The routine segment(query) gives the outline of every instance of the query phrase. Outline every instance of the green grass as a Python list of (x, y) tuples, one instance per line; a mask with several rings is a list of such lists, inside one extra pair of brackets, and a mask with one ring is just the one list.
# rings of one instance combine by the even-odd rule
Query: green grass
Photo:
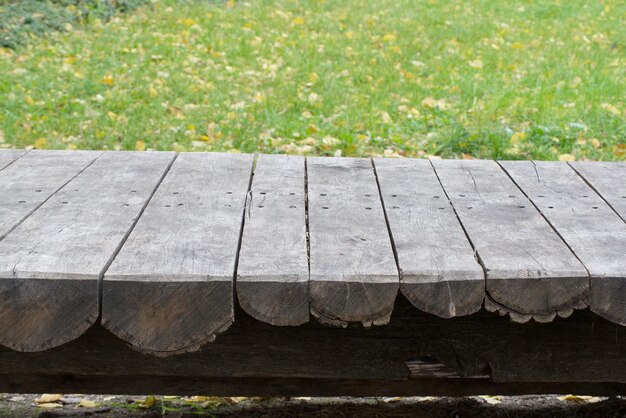
[(380, 0), (258, 1), (242, 2), (159, 0), (134, 12), (116, 17), (106, 24), (92, 18), (83, 25), (30, 42), (28, 46), (0, 52), (0, 139), (6, 146), (47, 148), (197, 150), (300, 153), (353, 156), (388, 155), (452, 157), (625, 160), (626, 148), (626, 3), (620, 1), (587, 2), (582, 0), (488, 1)]

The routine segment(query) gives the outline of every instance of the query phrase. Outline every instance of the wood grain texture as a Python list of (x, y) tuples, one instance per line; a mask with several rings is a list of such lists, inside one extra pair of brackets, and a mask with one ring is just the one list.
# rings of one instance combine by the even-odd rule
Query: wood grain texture
[(63, 344), (79, 336), (95, 322), (99, 315), (99, 278), (124, 239), (174, 157), (174, 153), (148, 153), (110, 152), (103, 155), (45, 203), (0, 242), (0, 344), (21, 351), (40, 351)]
[(473, 250), (428, 160), (396, 159), (375, 158), (374, 163), (400, 270), (402, 292), (413, 305), (419, 309), (446, 318), (471, 314), (481, 309), (485, 291), (484, 272), (474, 256)]
[(201, 153), (181, 153), (177, 158), (124, 245), (106, 273), (103, 282), (102, 325), (140, 350), (163, 355), (195, 350), (229, 327), (234, 320), (233, 301), (233, 279), (246, 197), (252, 173), (253, 155)]
[(566, 245), (495, 161), (432, 160), (440, 180), (475, 248), (487, 275), (486, 285), (488, 308), (509, 313), (512, 319), (523, 322), (531, 316), (540, 321), (551, 321), (558, 312), (568, 316), (573, 308), (583, 306), (587, 303), (589, 290), (589, 274)]
[(571, 162), (570, 164), (591, 186), (617, 212), (624, 221), (626, 221), (626, 162)]
[(24, 150), (8, 149), (0, 149), (0, 171), (2, 170), (27, 153), (29, 152)]
[(531, 200), (565, 241), (587, 269), (591, 277), (590, 288), (590, 306), (591, 310), (607, 319), (626, 326), (626, 224), (584, 181), (569, 165), (555, 162), (505, 161), (500, 163), (514, 181)]
[(320, 321), (337, 325), (345, 325), (349, 322), (359, 322), (367, 326), (388, 323), (399, 286), (399, 277), (375, 177), (371, 161), (367, 159), (309, 157), (307, 162), (310, 250), (310, 295), (311, 311)]
[(253, 181), (247, 204), (236, 282), (237, 294), (240, 306), (248, 313), (259, 320), (273, 325), (286, 326), (294, 326), (309, 322), (309, 299), (308, 284), (309, 278), (306, 230), (305, 164), (304, 157), (279, 155), (260, 155), (257, 160)]
[(102, 154), (101, 152), (81, 151), (41, 151), (35, 150), (0, 171), (0, 240), (41, 205), (51, 196)]

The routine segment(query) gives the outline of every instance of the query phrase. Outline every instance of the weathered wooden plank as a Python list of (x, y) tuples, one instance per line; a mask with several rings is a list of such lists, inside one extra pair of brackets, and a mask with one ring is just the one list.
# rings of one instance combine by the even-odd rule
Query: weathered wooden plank
[(474, 256), (473, 250), (439, 182), (431, 164), (428, 160), (375, 158), (374, 163), (400, 271), (402, 292), (418, 309), (447, 318), (470, 314), (481, 309), (484, 298), (484, 272)]
[(571, 162), (570, 165), (597, 191), (620, 216), (626, 222), (626, 162)]
[(309, 303), (308, 284), (309, 276), (306, 231), (305, 172), (304, 157), (280, 155), (262, 155), (258, 157), (247, 207), (236, 281), (237, 293), (240, 306), (248, 313), (257, 319), (275, 325), (299, 325), (309, 321)]
[(556, 314), (569, 315), (574, 307), (586, 307), (589, 290), (589, 274), (566, 245), (495, 161), (433, 160), (433, 164), (445, 190), (451, 201), (486, 271), (487, 277), (486, 285), (488, 308), (509, 313), (512, 319), (525, 322), (531, 316), (540, 321), (552, 320)]
[(201, 153), (184, 153), (179, 155), (127, 240), (105, 275), (103, 285), (102, 324), (116, 335), (141, 350), (164, 354), (192, 351), (215, 338), (216, 334), (228, 328), (234, 320), (233, 299), (233, 279), (246, 197), (252, 173), (254, 155)]
[(19, 351), (39, 351), (60, 345), (79, 336), (97, 320), (99, 313), (99, 279), (144, 207), (174, 157), (173, 153), (152, 153), (110, 152), (103, 155), (52, 197), (0, 242), (0, 343)]
[(9, 149), (0, 149), (0, 171), (11, 164), (16, 160), (27, 153), (28, 151), (23, 150)]
[(309, 284), (311, 311), (320, 321), (344, 326), (347, 322), (360, 322), (366, 326), (388, 323), (399, 286), (399, 278), (371, 160), (365, 159), (334, 158), (307, 157), (308, 196), (310, 248), (310, 280)]
[(571, 167), (566, 164), (555, 162), (505, 161), (499, 162), (523, 192), (527, 195), (564, 240), (590, 273), (590, 309), (607, 319), (626, 326), (626, 224), (584, 181)]
[(10, 165), (0, 172), (0, 240), (41, 205), (52, 195), (97, 158), (102, 152), (78, 151), (41, 151), (35, 150)]

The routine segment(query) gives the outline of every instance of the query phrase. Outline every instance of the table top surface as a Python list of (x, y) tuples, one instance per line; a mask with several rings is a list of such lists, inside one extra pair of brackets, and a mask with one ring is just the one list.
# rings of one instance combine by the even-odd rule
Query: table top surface
[(445, 318), (468, 315), (484, 309), (510, 317), (515, 322), (548, 322), (586, 308), (615, 324), (626, 325), (626, 163), (463, 160), (372, 159), (209, 153), (0, 150), (0, 344), (19, 351), (42, 351), (73, 340), (97, 322), (138, 350), (162, 355), (190, 351), (210, 342), (233, 323), (237, 304), (255, 319), (277, 326), (297, 326), (313, 320), (334, 326), (383, 325), (389, 321), (397, 297), (405, 297), (416, 309)]

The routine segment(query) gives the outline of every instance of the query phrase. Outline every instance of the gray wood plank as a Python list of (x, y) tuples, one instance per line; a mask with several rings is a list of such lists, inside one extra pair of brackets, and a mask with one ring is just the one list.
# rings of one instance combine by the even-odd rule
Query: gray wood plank
[(233, 291), (233, 279), (246, 198), (253, 168), (254, 155), (199, 153), (184, 153), (179, 155), (119, 253), (106, 273), (103, 281), (102, 324), (117, 336), (144, 351), (167, 354), (191, 351), (214, 339), (216, 334), (228, 328), (234, 320)]
[(27, 153), (28, 151), (23, 150), (9, 149), (0, 149), (0, 171), (11, 164), (16, 160)]
[(0, 240), (34, 211), (52, 195), (102, 154), (102, 152), (82, 151), (44, 151), (34, 150), (7, 167), (0, 172)]
[(0, 242), (0, 344), (21, 351), (39, 351), (60, 345), (79, 336), (96, 321), (99, 315), (99, 292), (100, 278), (174, 158), (174, 153), (107, 152), (52, 197)]
[(573, 308), (585, 306), (588, 299), (589, 287), (588, 273), (566, 245), (495, 161), (433, 160), (433, 164), (442, 184), (475, 248), (487, 275), (486, 288), (490, 309), (496, 308), (502, 313), (509, 313), (512, 319), (521, 322), (528, 320), (531, 316), (540, 321), (550, 320), (558, 313), (565, 315), (571, 314)]
[(400, 289), (410, 302), (419, 309), (446, 318), (471, 314), (481, 309), (484, 298), (484, 272), (476, 259), (472, 248), (440, 184), (429, 160), (375, 158), (374, 163), (400, 270), (401, 282)]
[(626, 222), (626, 162), (571, 162), (570, 164), (609, 204), (620, 216)]
[(590, 306), (591, 310), (609, 320), (626, 326), (626, 224), (584, 180), (567, 164), (554, 162), (504, 161), (500, 163), (519, 187), (532, 201), (565, 241), (590, 273)]
[(371, 160), (367, 159), (309, 157), (307, 163), (310, 252), (310, 281), (309, 285), (311, 313), (323, 322), (344, 326), (349, 322), (360, 322), (366, 326), (388, 323), (399, 286), (399, 278)]
[(305, 187), (305, 159), (299, 156), (273, 155), (260, 155), (257, 160), (253, 181), (248, 201), (236, 280), (237, 293), (240, 306), (249, 314), (259, 320), (273, 325), (290, 326), (300, 325), (309, 321), (309, 297), (308, 286), (309, 276), (307, 246)]

